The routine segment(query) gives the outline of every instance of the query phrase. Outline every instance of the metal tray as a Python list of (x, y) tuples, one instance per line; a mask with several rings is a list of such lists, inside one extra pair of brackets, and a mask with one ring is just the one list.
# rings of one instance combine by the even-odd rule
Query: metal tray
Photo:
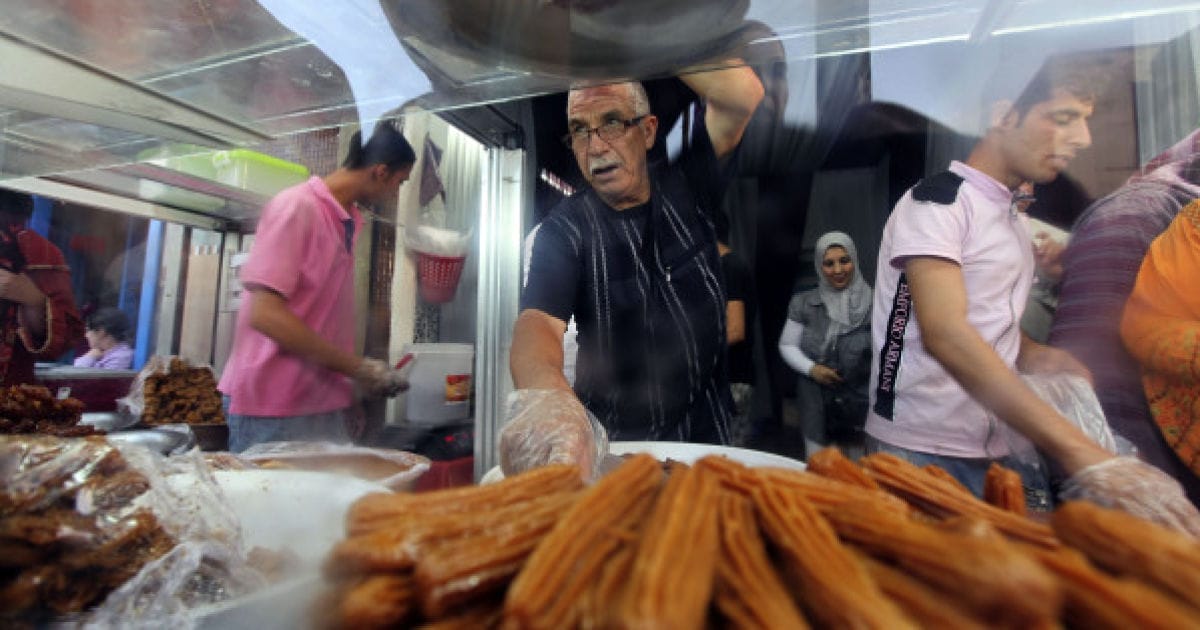
[[(704, 444), (658, 441), (617, 441), (609, 443), (609, 456), (616, 456), (639, 453), (648, 453), (660, 460), (672, 460), (691, 465), (707, 455), (721, 455), (750, 467), (772, 467), (805, 470), (807, 465), (802, 461), (767, 452), (744, 448)], [(503, 473), (498, 465), (487, 472), (480, 480), (481, 485), (498, 482), (504, 478)], [(605, 461), (603, 472), (609, 470)], [(615, 466), (620, 464), (618, 460), (611, 463)]]
[(85, 412), (81, 416), (79, 424), (92, 426), (98, 430), (108, 432), (112, 432), (127, 428), (137, 423), (137, 418), (124, 416), (115, 412)]
[(194, 438), (190, 432), (155, 429), (145, 429), (114, 432), (106, 436), (109, 442), (121, 445), (131, 444), (142, 446), (156, 452), (166, 455), (183, 452), (194, 446)]

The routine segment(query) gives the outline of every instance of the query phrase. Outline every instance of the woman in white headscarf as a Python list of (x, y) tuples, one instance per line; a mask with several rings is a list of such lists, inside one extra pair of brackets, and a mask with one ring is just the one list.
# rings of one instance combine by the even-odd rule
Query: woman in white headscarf
[(820, 286), (793, 296), (788, 308), (788, 318), (779, 341), (779, 350), (786, 363), (801, 374), (797, 394), (807, 454), (831, 444), (837, 445), (852, 456), (861, 453), (862, 427), (867, 411), (867, 391), (870, 369), (870, 313), (873, 294), (860, 272), (855, 244), (846, 233), (834, 231), (819, 237), (814, 249), (814, 261)]

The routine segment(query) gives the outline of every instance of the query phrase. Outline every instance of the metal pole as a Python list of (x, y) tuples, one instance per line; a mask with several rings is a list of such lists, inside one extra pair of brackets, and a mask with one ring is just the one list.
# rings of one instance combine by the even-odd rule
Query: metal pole
[(135, 353), (133, 369), (140, 370), (144, 365), (150, 353), (158, 285), (161, 264), (164, 223), (153, 219), (149, 224), (146, 242), (146, 250), (135, 340)]

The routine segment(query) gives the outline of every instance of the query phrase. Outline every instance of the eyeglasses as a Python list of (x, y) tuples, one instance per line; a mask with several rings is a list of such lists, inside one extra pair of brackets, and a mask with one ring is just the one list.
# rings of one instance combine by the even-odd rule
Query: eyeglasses
[(582, 125), (572, 129), (562, 137), (563, 143), (569, 148), (583, 147), (588, 144), (591, 134), (595, 133), (598, 137), (607, 142), (612, 142), (623, 136), (627, 129), (637, 124), (648, 115), (641, 115), (628, 119), (614, 119), (606, 121), (598, 127), (590, 128)]

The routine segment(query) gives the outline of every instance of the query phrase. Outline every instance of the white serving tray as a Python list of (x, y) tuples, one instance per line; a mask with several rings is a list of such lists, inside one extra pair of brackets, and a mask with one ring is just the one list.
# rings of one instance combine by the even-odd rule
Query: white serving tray
[[(779, 467), (805, 471), (805, 462), (772, 453), (750, 449), (708, 444), (660, 441), (618, 441), (609, 443), (609, 455), (621, 455), (639, 453), (647, 453), (660, 460), (672, 460), (687, 464), (691, 464), (708, 455), (720, 455), (751, 467)], [(505, 477), (497, 465), (487, 472), (480, 481), (481, 485), (495, 483)]]

